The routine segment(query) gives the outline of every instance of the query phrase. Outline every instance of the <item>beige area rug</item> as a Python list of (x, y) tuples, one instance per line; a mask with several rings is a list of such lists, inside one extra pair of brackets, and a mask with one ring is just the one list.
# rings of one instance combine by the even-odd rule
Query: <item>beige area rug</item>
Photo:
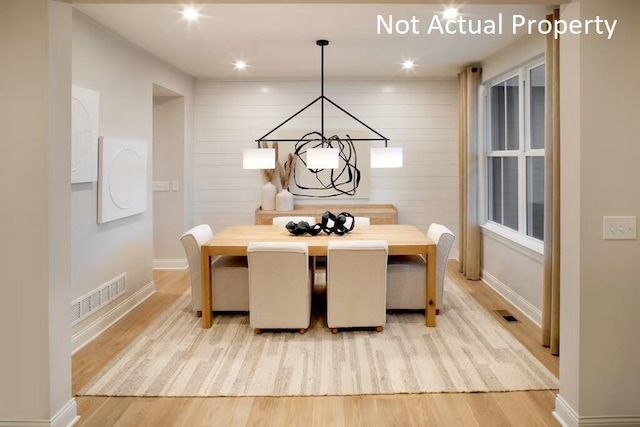
[(260, 396), (379, 394), (437, 392), (478, 392), (546, 389), (558, 389), (558, 380), (467, 293), (452, 281), (447, 279), (445, 309), (437, 318), (438, 328), (425, 328), (423, 313), (407, 313), (387, 315), (387, 323), (383, 332), (364, 330), (347, 331), (332, 335), (323, 317), (315, 315), (310, 328), (304, 336), (296, 332), (266, 332), (256, 336), (250, 328), (248, 315), (230, 315), (214, 316), (214, 328), (205, 330), (189, 310), (190, 292), (186, 293), (105, 368), (78, 395), (133, 396)]

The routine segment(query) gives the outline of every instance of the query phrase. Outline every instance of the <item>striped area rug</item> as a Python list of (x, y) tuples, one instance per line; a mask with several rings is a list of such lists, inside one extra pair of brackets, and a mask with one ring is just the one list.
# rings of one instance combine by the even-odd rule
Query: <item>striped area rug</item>
[(322, 316), (315, 316), (307, 333), (302, 335), (297, 332), (266, 332), (256, 336), (250, 328), (248, 315), (230, 315), (214, 316), (214, 328), (205, 330), (189, 310), (190, 292), (186, 293), (80, 391), (79, 395), (124, 396), (282, 396), (416, 393), (429, 392), (475, 392), (554, 389), (559, 387), (558, 380), (467, 293), (451, 280), (447, 279), (444, 311), (437, 318), (438, 328), (426, 328), (423, 313), (388, 314), (384, 331), (356, 330), (331, 334)]

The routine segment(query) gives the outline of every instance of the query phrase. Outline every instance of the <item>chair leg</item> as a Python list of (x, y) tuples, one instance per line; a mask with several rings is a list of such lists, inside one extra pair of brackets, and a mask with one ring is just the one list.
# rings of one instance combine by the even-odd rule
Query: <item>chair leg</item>
[(259, 328), (255, 328), (254, 330), (255, 334), (259, 334), (261, 333), (261, 329)]
[(383, 326), (377, 326), (376, 328), (376, 332), (382, 332), (383, 330)]
[(202, 311), (200, 310), (199, 309), (196, 313), (197, 317), (202, 317)]
[(331, 328), (332, 335), (333, 334), (337, 334), (338, 330), (338, 328)]
[(299, 334), (304, 334), (306, 332), (306, 328), (300, 328), (299, 332), (301, 333)]

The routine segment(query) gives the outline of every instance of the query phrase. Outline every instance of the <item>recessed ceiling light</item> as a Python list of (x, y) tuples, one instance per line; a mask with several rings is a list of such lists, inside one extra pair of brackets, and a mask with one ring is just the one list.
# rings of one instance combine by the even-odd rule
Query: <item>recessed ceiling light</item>
[(246, 69), (247, 65), (245, 61), (239, 60), (234, 63), (234, 68), (238, 70), (242, 70)]
[(408, 70), (413, 69), (415, 64), (414, 63), (412, 60), (405, 60), (402, 65), (402, 68)]
[(443, 17), (447, 20), (455, 20), (459, 15), (459, 11), (457, 8), (451, 7), (446, 9), (443, 13)]
[(196, 8), (192, 7), (186, 7), (181, 10), (182, 18), (188, 21), (196, 21), (201, 15), (199, 11)]

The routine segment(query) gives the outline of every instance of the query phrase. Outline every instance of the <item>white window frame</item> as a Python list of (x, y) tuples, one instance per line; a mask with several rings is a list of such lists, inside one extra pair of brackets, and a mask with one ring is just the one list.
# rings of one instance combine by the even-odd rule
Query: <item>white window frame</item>
[[(480, 88), (480, 107), (478, 122), (481, 127), (479, 134), (479, 155), (480, 215), (480, 221), (483, 228), (503, 237), (516, 244), (522, 246), (540, 254), (544, 253), (544, 245), (543, 241), (527, 235), (527, 193), (526, 166), (528, 157), (544, 157), (544, 149), (531, 149), (530, 126), (531, 113), (530, 108), (530, 87), (529, 76), (531, 71), (541, 65), (545, 65), (544, 56), (541, 55), (516, 68), (499, 75), (494, 78), (483, 83)], [(506, 81), (515, 76), (519, 76), (519, 150), (507, 150), (496, 152), (491, 151), (490, 147), (491, 139), (490, 107), (490, 88), (495, 85)], [(488, 159), (492, 157), (518, 157), (518, 227), (517, 231), (489, 219), (490, 206), (489, 199)]]

